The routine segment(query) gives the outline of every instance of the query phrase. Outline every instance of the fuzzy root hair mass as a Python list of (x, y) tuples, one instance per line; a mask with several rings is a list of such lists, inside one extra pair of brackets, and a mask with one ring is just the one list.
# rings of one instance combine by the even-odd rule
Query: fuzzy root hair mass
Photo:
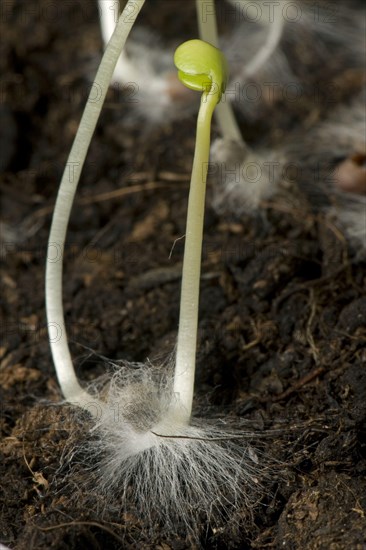
[(192, 418), (189, 426), (182, 418), (178, 400), (174, 396), (172, 390), (172, 376), (167, 377), (150, 365), (129, 365), (120, 367), (108, 380), (93, 389), (98, 398), (95, 404), (99, 409), (91, 429), (91, 436), (83, 449), (91, 466), (88, 471), (87, 483), (94, 492), (97, 487), (98, 492), (111, 507), (120, 506), (122, 511), (134, 511), (149, 529), (160, 524), (159, 530), (175, 530), (179, 524), (190, 536), (197, 536), (198, 525), (203, 522), (222, 528), (239, 511), (241, 516), (250, 516), (263, 491), (262, 483), (268, 473), (260, 452), (250, 444), (255, 435), (247, 430), (234, 429), (223, 421)]

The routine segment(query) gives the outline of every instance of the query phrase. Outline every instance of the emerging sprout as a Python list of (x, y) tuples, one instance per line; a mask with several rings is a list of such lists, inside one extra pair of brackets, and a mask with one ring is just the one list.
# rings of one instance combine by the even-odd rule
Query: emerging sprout
[[(246, 432), (222, 428), (206, 419), (191, 418), (194, 383), (201, 256), (205, 195), (210, 143), (210, 127), (212, 115), (226, 85), (226, 63), (220, 51), (209, 44), (193, 39), (176, 50), (175, 60), (181, 80), (190, 87), (203, 91), (197, 125), (197, 136), (188, 206), (185, 252), (184, 256), (180, 316), (175, 366), (162, 372), (148, 364), (139, 365), (123, 364), (113, 375), (96, 382), (94, 391), (82, 389), (76, 377), (66, 338), (62, 304), (61, 263), (48, 260), (46, 276), (46, 302), (52, 352), (60, 386), (67, 401), (89, 411), (92, 416), (94, 437), (87, 445), (87, 456), (91, 457), (95, 466), (89, 482), (92, 489), (97, 485), (99, 492), (108, 500), (120, 499), (120, 506), (124, 508), (127, 498), (151, 527), (158, 520), (171, 530), (179, 521), (189, 533), (197, 534), (195, 509), (200, 511), (204, 517), (217, 523), (225, 519), (241, 504), (250, 507), (258, 491), (260, 468), (257, 455), (246, 441), (253, 436)], [(100, 111), (91, 111), (90, 102), (86, 108), (69, 159), (78, 163), (77, 180), (70, 182), (65, 171), (61, 184), (51, 227), (50, 245), (62, 251), (70, 212), (82, 164)], [(112, 76), (114, 67), (131, 23), (131, 13), (128, 28), (124, 23), (122, 14), (97, 74), (97, 79), (103, 77), (104, 92)], [(53, 338), (52, 330), (61, 329), (61, 338)]]
[(179, 393), (181, 402), (185, 409), (186, 418), (190, 417), (192, 406), (196, 348), (200, 273), (205, 196), (210, 144), (210, 127), (213, 112), (225, 89), (227, 77), (226, 61), (219, 50), (207, 43), (200, 40), (191, 40), (181, 45), (176, 51), (174, 59), (180, 79), (185, 85), (194, 90), (203, 91), (197, 125), (196, 145), (192, 171), (188, 208), (180, 309), (180, 317), (174, 383), (174, 392)]

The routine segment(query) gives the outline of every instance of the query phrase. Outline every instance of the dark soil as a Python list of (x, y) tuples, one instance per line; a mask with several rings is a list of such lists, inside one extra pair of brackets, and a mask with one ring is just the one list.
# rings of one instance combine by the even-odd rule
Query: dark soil
[[(358, 261), (343, 235), (321, 214), (315, 214), (304, 196), (279, 197), (264, 206), (261, 217), (220, 217), (211, 209), (209, 188), (201, 285), (200, 326), (197, 372), (197, 404), (211, 402), (219, 413), (276, 429), (276, 435), (265, 439), (265, 450), (283, 470), (267, 484), (249, 520), (244, 512), (239, 530), (198, 525), (203, 548), (366, 549), (366, 460), (365, 431), (366, 409), (366, 323), (365, 264)], [(70, 459), (73, 468), (63, 483), (66, 451), (85, 436), (82, 425), (67, 406), (54, 407), (61, 399), (48, 344), (44, 304), (44, 272), (49, 227), (57, 188), (101, 52), (96, 1), (58, 2), (8, 0), (2, 5), (1, 34), (1, 124), (2, 260), (1, 283), (2, 342), (0, 352), (1, 415), (0, 470), (0, 541), (14, 549), (152, 548), (161, 550), (193, 548), (195, 544), (184, 536), (179, 525), (168, 533), (159, 528), (147, 537), (143, 522), (129, 509), (122, 515), (113, 507), (102, 510), (98, 495), (90, 496), (82, 489), (83, 469), (89, 462)], [(168, 355), (172, 351), (177, 333), (183, 240), (177, 241), (170, 259), (173, 242), (185, 233), (186, 204), (194, 144), (195, 117), (173, 123), (165, 122), (150, 130), (139, 119), (126, 130), (123, 113), (133, 108), (122, 94), (111, 90), (89, 153), (70, 223), (64, 261), (64, 302), (71, 349), (79, 377), (91, 381), (106, 370), (99, 356), (136, 362)], [(180, 35), (183, 40), (196, 34), (193, 2), (148, 2), (139, 21), (161, 31), (168, 40)], [(102, 194), (118, 190), (122, 193), (109, 198)], [(183, 4), (186, 8), (177, 16), (174, 9)]]

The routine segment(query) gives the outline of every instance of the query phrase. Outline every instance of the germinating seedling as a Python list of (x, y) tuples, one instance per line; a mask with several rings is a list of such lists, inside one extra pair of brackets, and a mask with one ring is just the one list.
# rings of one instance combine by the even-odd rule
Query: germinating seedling
[[(215, 110), (215, 114), (222, 137), (215, 140), (211, 153), (213, 162), (226, 169), (218, 171), (215, 177), (217, 181), (213, 202), (214, 206), (218, 211), (228, 209), (240, 214), (245, 211), (251, 214), (257, 212), (260, 200), (270, 197), (275, 192), (278, 179), (277, 169), (274, 178), (268, 167), (279, 160), (279, 155), (268, 150), (252, 151), (244, 141), (231, 105), (232, 93), (220, 102)], [(137, 59), (137, 65), (123, 52), (118, 61), (117, 70), (113, 77), (122, 82), (135, 82), (139, 90), (141, 100), (136, 107), (137, 112), (142, 112), (149, 121), (156, 123), (161, 119), (163, 113), (168, 117), (182, 112), (174, 101), (174, 97), (180, 96), (183, 106), (190, 102), (190, 95), (178, 93), (165, 52), (161, 51), (158, 57), (162, 61), (160, 73), (156, 68), (155, 58), (148, 41), (142, 49), (143, 61)], [(262, 15), (259, 25), (268, 27), (263, 43), (247, 65), (241, 69), (230, 86), (231, 93), (238, 82), (245, 82), (252, 77), (265, 65), (278, 47), (284, 29), (284, 18), (276, 12), (276, 17), (271, 24), (269, 18)], [(196, 0), (196, 10), (200, 38), (218, 48), (219, 42), (216, 19), (215, 0)], [(101, 29), (104, 42), (108, 41), (114, 27), (116, 3), (109, 0), (99, 0), (101, 19)], [(245, 13), (251, 21), (258, 21), (258, 6), (249, 0), (229, 1), (233, 3), (238, 14)], [(154, 104), (155, 108), (145, 107), (144, 97), (149, 105)], [(261, 167), (260, 176), (256, 177), (257, 167)], [(144, 84), (149, 77), (149, 86)], [(143, 68), (139, 70), (139, 63)]]
[[(75, 374), (66, 338), (62, 304), (62, 268), (60, 260), (46, 262), (46, 305), (52, 353), (59, 382), (66, 401), (91, 412), (95, 436), (88, 446), (88, 455), (94, 458), (95, 467), (90, 484), (107, 498), (119, 498), (122, 508), (127, 499), (132, 500), (142, 516), (152, 525), (151, 506), (160, 503), (155, 516), (171, 529), (179, 520), (191, 534), (195, 529), (194, 507), (216, 522), (227, 517), (238, 503), (248, 504), (258, 485), (258, 460), (250, 445), (244, 442), (250, 435), (227, 430), (224, 423), (212, 425), (208, 419), (192, 417), (198, 313), (200, 269), (206, 181), (210, 142), (210, 128), (212, 115), (226, 84), (226, 63), (220, 51), (211, 45), (199, 40), (190, 40), (176, 50), (175, 59), (180, 78), (187, 87), (203, 92), (197, 123), (197, 136), (188, 206), (185, 251), (184, 255), (180, 315), (176, 360), (164, 370), (145, 364), (136, 365), (124, 364), (111, 375), (87, 391), (81, 387)], [(77, 175), (73, 181), (69, 180), (67, 166), (60, 187), (51, 228), (49, 245), (63, 252), (67, 226), (78, 179), (99, 113), (94, 103), (88, 102), (68, 161), (77, 164)], [(132, 16), (123, 13), (103, 57), (96, 79), (105, 92), (130, 27)], [(135, 18), (137, 3), (133, 2)]]
[(184, 408), (183, 415), (186, 419), (190, 418), (192, 407), (197, 333), (199, 290), (205, 195), (210, 143), (210, 126), (213, 112), (225, 89), (227, 78), (226, 62), (220, 51), (209, 44), (200, 40), (193, 40), (183, 44), (175, 52), (175, 63), (179, 71), (179, 78), (189, 88), (199, 91), (203, 91), (197, 124), (196, 145), (192, 171), (188, 208), (183, 269), (179, 327), (174, 382), (174, 392), (180, 396), (179, 400)]

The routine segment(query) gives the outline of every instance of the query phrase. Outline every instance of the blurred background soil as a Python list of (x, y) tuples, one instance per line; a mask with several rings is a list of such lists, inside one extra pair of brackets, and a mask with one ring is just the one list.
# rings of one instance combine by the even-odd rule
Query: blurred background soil
[[(276, 435), (264, 438), (264, 450), (281, 465), (281, 473), (268, 483), (249, 519), (245, 510), (238, 530), (198, 525), (203, 548), (366, 549), (366, 458), (365, 435), (366, 399), (366, 318), (365, 263), (358, 261), (342, 233), (323, 215), (315, 212), (301, 193), (271, 199), (256, 218), (218, 216), (210, 205), (211, 189), (209, 184), (202, 271), (197, 381), (197, 405), (212, 404), (220, 414), (275, 430)], [(44, 304), (44, 275), (49, 227), (58, 186), (102, 50), (96, 2), (90, 0), (61, 2), (6, 0), (1, 7), (1, 170), (0, 189), (2, 197), (1, 284), (2, 343), (0, 349), (1, 408), (0, 413), (0, 541), (14, 549), (152, 548), (161, 550), (193, 548), (178, 524), (174, 532), (164, 532), (158, 525), (154, 534), (146, 536), (143, 523), (131, 510), (120, 515), (115, 507), (101, 510), (103, 504), (83, 491), (83, 466), (77, 460), (66, 484), (61, 482), (60, 463), (65, 467), (65, 450), (86, 434), (68, 407), (54, 407), (61, 399), (48, 344)], [(91, 381), (106, 370), (101, 356), (112, 360), (145, 361), (167, 356), (173, 349), (177, 332), (183, 240), (175, 241), (184, 235), (187, 197), (194, 146), (195, 120), (193, 115), (174, 123), (166, 120), (151, 128), (132, 114), (134, 107), (127, 89), (111, 89), (87, 159), (70, 223), (64, 257), (64, 305), (71, 348), (79, 378)], [(194, 2), (148, 1), (138, 21), (162, 34), (167, 44), (196, 36)], [(279, 113), (262, 127), (270, 133)], [(247, 133), (254, 143), (257, 130), (249, 126)]]

